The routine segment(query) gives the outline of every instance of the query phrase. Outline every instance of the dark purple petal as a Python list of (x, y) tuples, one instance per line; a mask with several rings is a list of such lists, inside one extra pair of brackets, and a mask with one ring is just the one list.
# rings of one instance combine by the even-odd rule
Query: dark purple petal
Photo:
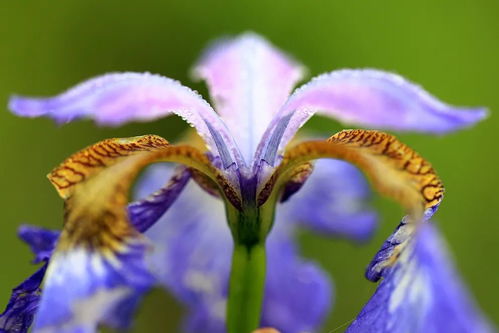
[(481, 332), (493, 332), (488, 322), (484, 319), (460, 280), (457, 273), (453, 267), (437, 230), (430, 222), (425, 222), (410, 241), (401, 254), (396, 264), (381, 271), (383, 278), (375, 293), (346, 332), (374, 332), (378, 333), (419, 332), (429, 333), (448, 332), (456, 333)]
[(322, 75), (317, 77), (294, 92), (273, 120), (258, 147), (256, 164), (262, 159), (271, 165), (275, 164), (278, 155), (303, 124), (313, 115), (317, 113), (332, 117), (345, 123), (375, 129), (385, 129), (399, 131), (411, 131), (440, 134), (460, 129), (472, 125), (486, 117), (487, 111), (481, 108), (462, 108), (454, 107), (439, 101), (421, 88), (398, 75), (376, 70), (341, 70)]
[(29, 225), (23, 225), (19, 227), (18, 232), (19, 237), (27, 243), (30, 247), (32, 251), (35, 255), (34, 263), (38, 263), (42, 261), (48, 261), (54, 249), (60, 234), (60, 232), (55, 230), (50, 230)]
[(251, 33), (247, 33), (235, 38), (220, 40), (210, 47), (200, 61), (193, 70), (194, 76), (207, 81), (211, 96), (215, 104), (216, 109), (231, 131), (247, 162), (252, 160), (257, 144), (273, 116), (285, 102), (297, 81), (301, 79), (304, 71), (302, 67), (283, 54), (262, 37)]
[(21, 333), (27, 332), (32, 322), (40, 301), (41, 295), (41, 289), (40, 287), (46, 271), (48, 261), (54, 249), (60, 232), (27, 225), (23, 225), (18, 230), (18, 236), (28, 244), (35, 255), (34, 263), (45, 262), (35, 273), (14, 289), (8, 304), (5, 310), (0, 316), (0, 331)]
[(13, 289), (11, 297), (5, 311), (0, 316), (0, 332), (19, 333), (23, 333), (28, 332), (39, 304), (40, 295), (41, 291), (40, 287), (46, 270), (47, 265), (46, 263), (35, 272), (35, 273), (15, 288)]
[(321, 233), (355, 239), (360, 241), (367, 240), (372, 234), (376, 227), (376, 214), (367, 204), (370, 197), (369, 187), (361, 172), (350, 164), (339, 160), (323, 159), (315, 162), (314, 170), (301, 189), (278, 209), (277, 214), (285, 214), (280, 218), (288, 223), (299, 221), (304, 226)]
[(184, 167), (180, 167), (170, 179), (167, 185), (151, 194), (146, 198), (136, 202), (129, 204), (128, 209), (129, 216), (132, 223), (139, 232), (144, 232), (152, 226), (170, 207), (175, 201), (184, 188), (187, 183), (190, 179), (190, 171)]
[(98, 124), (115, 126), (132, 121), (151, 121), (174, 113), (181, 117), (197, 130), (214, 154), (221, 157), (225, 168), (242, 159), (231, 135), (222, 121), (211, 107), (200, 95), (176, 81), (157, 75), (146, 73), (120, 73), (106, 75), (89, 80), (57, 96), (50, 98), (29, 98), (16, 96), (12, 97), (9, 103), (9, 108), (17, 115), (31, 117), (48, 116), (60, 123), (64, 123), (81, 118), (90, 118), (95, 120)]

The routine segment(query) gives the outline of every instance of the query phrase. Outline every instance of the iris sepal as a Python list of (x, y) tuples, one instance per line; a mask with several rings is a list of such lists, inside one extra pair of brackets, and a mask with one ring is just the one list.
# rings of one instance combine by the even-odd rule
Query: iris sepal
[[(236, 200), (237, 196), (223, 176), (202, 152), (190, 146), (173, 146), (158, 136), (144, 136), (125, 139), (108, 139), (93, 145), (73, 155), (52, 171), (48, 176), (60, 195), (65, 201), (64, 227), (58, 240), (55, 251), (52, 255), (45, 279), (44, 291), (35, 323), (35, 330), (51, 332), (70, 332), (74, 330), (93, 331), (99, 323), (109, 320), (116, 311), (120, 311), (125, 300), (132, 299), (148, 290), (155, 282), (145, 258), (149, 249), (148, 241), (136, 230), (147, 229), (174, 200), (190, 176), (189, 170), (183, 170), (163, 189), (139, 204), (127, 208), (127, 194), (133, 180), (140, 170), (149, 164), (159, 161), (180, 162), (191, 168), (196, 168), (221, 185), (221, 192)], [(161, 210), (150, 216), (142, 214), (140, 207), (149, 206), (157, 201), (161, 204)], [(64, 281), (76, 281), (72, 286)], [(136, 223), (131, 222), (130, 218), (134, 218)], [(52, 308), (60, 309), (53, 313)]]

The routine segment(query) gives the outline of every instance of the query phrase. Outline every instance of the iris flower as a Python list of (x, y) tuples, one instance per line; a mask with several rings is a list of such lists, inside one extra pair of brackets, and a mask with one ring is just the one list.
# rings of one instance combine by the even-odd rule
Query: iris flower
[[(484, 109), (456, 108), (443, 103), (399, 75), (371, 69), (334, 71), (317, 77), (290, 93), (305, 72), (305, 68), (257, 35), (250, 33), (215, 43), (194, 67), (193, 77), (207, 81), (214, 108), (197, 93), (171, 79), (147, 73), (117, 73), (94, 78), (52, 98), (13, 97), (8, 105), (15, 114), (27, 117), (49, 116), (61, 124), (81, 118), (92, 118), (100, 125), (116, 126), (133, 121), (151, 121), (174, 113), (188, 122), (204, 141), (204, 146), (191, 142), (174, 145), (155, 135), (101, 141), (69, 157), (47, 176), (66, 203), (62, 232), (27, 226), (20, 227), (19, 236), (30, 245), (41, 268), (15, 289), (4, 313), (0, 317), (0, 327), (7, 332), (26, 332), (34, 320), (34, 332), (94, 332), (101, 324), (123, 329), (129, 327), (135, 310), (145, 292), (161, 284), (189, 308), (184, 331), (247, 333), (259, 327), (273, 327), (284, 333), (317, 331), (330, 308), (334, 291), (327, 275), (313, 263), (300, 258), (294, 236), (296, 228), (308, 227), (319, 233), (361, 241), (368, 239), (376, 225), (376, 216), (367, 203), (370, 194), (360, 168), (379, 192), (399, 202), (408, 213), (368, 266), (366, 278), (380, 282), (375, 293), (349, 328), (348, 332), (485, 332), (491, 330), (460, 282), (447, 255), (437, 228), (430, 220), (443, 198), (443, 186), (428, 162), (393, 136), (376, 130), (407, 131), (442, 134), (475, 124), (487, 115)], [(369, 130), (344, 130), (326, 139), (290, 143), (296, 133), (316, 113)], [(139, 200), (128, 204), (128, 192), (139, 171), (155, 162), (178, 162), (177, 168), (163, 163), (148, 169), (138, 186)]]

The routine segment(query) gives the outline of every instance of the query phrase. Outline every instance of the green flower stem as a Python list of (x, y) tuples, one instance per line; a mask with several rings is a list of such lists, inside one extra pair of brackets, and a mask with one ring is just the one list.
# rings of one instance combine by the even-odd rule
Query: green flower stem
[(260, 321), (264, 287), (265, 281), (266, 259), (265, 248), (265, 244), (256, 244), (251, 246), (236, 244), (234, 248), (232, 263), (232, 269), (230, 279), (227, 315), (227, 327), (228, 333), (249, 333), (258, 328)]
[(228, 221), (234, 241), (234, 245), (227, 308), (227, 333), (249, 333), (259, 328), (264, 293), (266, 265), (265, 241), (273, 223), (276, 199), (273, 198), (260, 207), (255, 203), (256, 194), (244, 197), (242, 208), (237, 209), (226, 201), (226, 212)]

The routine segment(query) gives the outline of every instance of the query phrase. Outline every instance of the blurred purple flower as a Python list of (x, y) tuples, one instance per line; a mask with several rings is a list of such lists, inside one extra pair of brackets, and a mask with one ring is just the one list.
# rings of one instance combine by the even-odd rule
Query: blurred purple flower
[[(319, 76), (289, 95), (295, 84), (302, 79), (305, 69), (257, 35), (246, 34), (240, 37), (217, 42), (193, 69), (194, 76), (207, 81), (216, 112), (199, 95), (177, 82), (157, 75), (132, 73), (112, 74), (90, 80), (54, 98), (40, 99), (13, 97), (8, 105), (15, 114), (29, 117), (50, 116), (60, 123), (86, 117), (104, 125), (118, 125), (131, 121), (149, 121), (174, 113), (181, 116), (194, 127), (207, 144), (212, 163), (220, 169), (241, 198), (254, 198), (280, 163), (284, 149), (301, 126), (315, 113), (329, 116), (346, 123), (373, 128), (430, 133), (443, 133), (469, 126), (484, 118), (485, 110), (458, 109), (442, 103), (417, 86), (397, 75), (375, 70), (340, 70)], [(41, 279), (55, 243), (54, 234), (45, 230), (33, 231), (40, 241), (27, 240), (39, 260), (45, 262), (41, 270), (15, 289), (9, 305), (0, 318), (0, 327), (9, 332), (26, 332), (40, 301), (35, 327), (37, 331), (93, 331), (100, 322), (119, 328), (128, 327), (131, 315), (142, 294), (156, 283), (162, 284), (190, 308), (185, 330), (196, 332), (223, 332), (232, 242), (221, 199), (211, 196), (189, 179), (192, 175), (188, 169), (180, 168), (173, 176), (170, 168), (159, 166), (148, 172), (139, 187), (140, 197), (157, 190), (153, 195), (128, 207), (132, 224), (154, 242), (154, 252), (147, 254), (140, 247), (130, 257), (120, 258), (119, 270), (108, 263), (96, 266), (92, 254), (74, 255), (88, 272), (81, 283), (75, 276), (76, 268), (61, 266), (74, 264), (71, 257), (51, 259), (51, 266), (60, 269), (44, 283), (52, 286), (39, 301)], [(277, 211), (273, 229), (267, 241), (268, 263), (262, 324), (289, 333), (317, 330), (328, 312), (332, 297), (332, 287), (325, 273), (313, 264), (300, 258), (293, 238), (296, 227), (309, 227), (318, 232), (360, 240), (368, 239), (375, 226), (375, 215), (365, 204), (369, 194), (363, 178), (355, 168), (340, 161), (319, 161), (311, 175), (289, 186)], [(429, 225), (421, 230), (408, 230), (404, 225), (389, 239), (370, 266), (367, 275), (372, 281), (384, 277), (376, 293), (348, 330), (361, 332), (442, 331), (443, 323), (459, 316), (464, 322), (452, 332), (486, 331), (485, 322), (474, 311), (443, 254), (435, 229)], [(52, 280), (73, 277), (72, 292), (64, 295), (64, 288)], [(385, 264), (401, 248), (400, 259), (393, 267)], [(151, 264), (154, 277), (146, 276), (144, 258)], [(130, 276), (144, 275), (139, 285), (131, 285)], [(87, 308), (95, 307), (90, 315), (76, 311), (82, 304)], [(161, 189), (158, 185), (169, 178), (171, 183)], [(126, 287), (127, 293), (112, 294)], [(410, 281), (425, 277), (416, 284)]]

